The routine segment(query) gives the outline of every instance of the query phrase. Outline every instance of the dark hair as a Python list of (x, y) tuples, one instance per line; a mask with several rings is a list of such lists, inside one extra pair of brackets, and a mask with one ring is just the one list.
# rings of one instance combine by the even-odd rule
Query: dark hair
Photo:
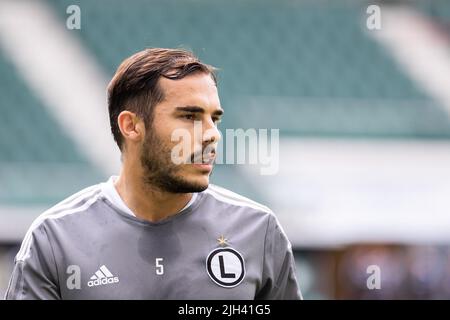
[(164, 99), (164, 94), (157, 84), (160, 77), (164, 77), (170, 79), (180, 79), (185, 77), (190, 74), (197, 72), (203, 72), (210, 75), (217, 85), (217, 81), (214, 67), (203, 63), (191, 52), (183, 49), (150, 48), (139, 52), (124, 60), (120, 65), (108, 86), (108, 107), (112, 134), (121, 151), (122, 149), (123, 138), (118, 125), (118, 116), (122, 111), (127, 110), (135, 113), (144, 120), (145, 124), (148, 128), (151, 124), (154, 106)]

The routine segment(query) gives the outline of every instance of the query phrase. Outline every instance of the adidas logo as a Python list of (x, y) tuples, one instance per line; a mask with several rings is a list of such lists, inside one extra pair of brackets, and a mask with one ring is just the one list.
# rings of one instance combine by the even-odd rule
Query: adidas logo
[(104, 285), (108, 284), (117, 283), (119, 282), (119, 278), (114, 276), (108, 269), (105, 265), (102, 265), (95, 273), (90, 279), (92, 279), (87, 283), (89, 287)]

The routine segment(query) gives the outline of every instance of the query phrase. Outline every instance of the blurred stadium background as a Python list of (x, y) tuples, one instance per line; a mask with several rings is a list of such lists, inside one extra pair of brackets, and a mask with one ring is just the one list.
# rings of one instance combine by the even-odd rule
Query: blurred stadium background
[[(108, 1), (45, 0), (33, 1), (0, 0), (0, 296), (4, 294), (19, 244), (32, 220), (47, 208), (83, 187), (100, 182), (118, 171), (119, 157), (108, 128), (105, 87), (119, 63), (127, 56), (146, 47), (182, 47), (191, 49), (203, 60), (220, 68), (219, 91), (226, 116), (220, 128), (280, 128), (280, 171), (274, 176), (260, 176), (256, 166), (218, 165), (213, 175), (213, 182), (269, 205), (277, 215), (293, 244), (302, 291), (306, 299), (424, 299), (450, 298), (450, 4), (447, 0), (399, 1), (202, 0)], [(369, 290), (366, 285), (368, 265), (378, 265), (381, 270), (381, 290)], [(81, 10), (81, 30), (69, 30), (66, 26), (69, 5), (77, 5)], [(367, 26), (369, 4), (381, 7), (381, 30), (370, 30)]]

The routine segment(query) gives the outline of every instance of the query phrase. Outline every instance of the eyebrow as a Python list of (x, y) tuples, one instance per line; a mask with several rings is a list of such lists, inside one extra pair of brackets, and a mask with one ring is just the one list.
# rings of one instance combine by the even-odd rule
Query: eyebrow
[[(184, 112), (199, 113), (203, 114), (205, 112), (204, 108), (197, 106), (184, 106), (182, 107), (178, 107), (177, 106), (176, 111)], [(220, 108), (220, 109), (214, 111), (213, 114), (213, 115), (222, 116), (224, 112), (223, 109)]]

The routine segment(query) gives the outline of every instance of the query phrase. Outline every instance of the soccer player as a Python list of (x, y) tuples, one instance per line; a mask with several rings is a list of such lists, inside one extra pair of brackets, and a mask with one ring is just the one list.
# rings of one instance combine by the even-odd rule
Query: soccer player
[[(5, 299), (301, 299), (291, 245), (273, 213), (267, 207), (220, 187), (209, 184), (217, 144), (220, 137), (217, 125), (223, 113), (218, 94), (214, 68), (201, 62), (190, 51), (156, 48), (141, 51), (126, 59), (119, 67), (108, 87), (108, 104), (112, 134), (122, 153), (122, 168), (119, 176), (113, 176), (106, 182), (86, 188), (46, 211), (33, 222), (24, 239), (15, 260), (15, 264)], [(181, 129), (195, 137), (189, 144), (191, 150), (183, 163), (175, 163), (172, 152), (177, 144), (171, 137), (173, 132)], [(202, 135), (194, 135), (194, 122), (201, 123)]]

